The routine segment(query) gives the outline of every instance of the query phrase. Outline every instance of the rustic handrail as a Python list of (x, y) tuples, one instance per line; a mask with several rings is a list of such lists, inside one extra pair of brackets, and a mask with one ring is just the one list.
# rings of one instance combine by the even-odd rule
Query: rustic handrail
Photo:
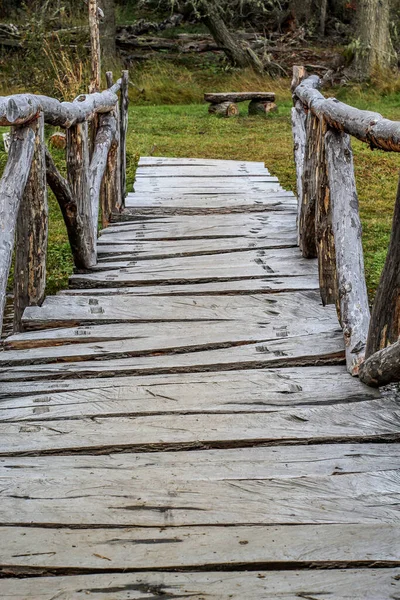
[(400, 187), (397, 195), (391, 240), (385, 265), (378, 288), (372, 312), (370, 316), (364, 269), (361, 229), (350, 136), (355, 137), (374, 148), (400, 152), (400, 123), (388, 120), (378, 113), (358, 109), (331, 98), (325, 98), (319, 90), (322, 81), (315, 74), (307, 78), (304, 67), (295, 67), (292, 88), (294, 105), (292, 116), (298, 198), (298, 240), (303, 257), (318, 257), (321, 298), (324, 304), (336, 303), (339, 320), (344, 332), (347, 369), (353, 375), (358, 375), (365, 383), (376, 386), (400, 380), (400, 317)]
[[(19, 331), (23, 310), (30, 305), (39, 304), (43, 301), (45, 288), (48, 221), (47, 184), (52, 188), (64, 218), (76, 269), (88, 269), (97, 263), (96, 243), (99, 213), (101, 207), (103, 226), (107, 225), (113, 212), (123, 208), (126, 193), (125, 174), (120, 166), (126, 164), (126, 134), (128, 118), (128, 72), (124, 71), (121, 79), (112, 85), (112, 73), (107, 74), (108, 90), (80, 96), (71, 102), (60, 102), (54, 98), (31, 94), (21, 94), (0, 98), (0, 125), (12, 127), (11, 142), (7, 164), (0, 182), (0, 333), (2, 324), (6, 296), (7, 282), (15, 246), (14, 299), (14, 329)], [(45, 145), (44, 123), (66, 128), (66, 156), (67, 178), (62, 177)], [(91, 149), (89, 129), (91, 123), (93, 144)]]

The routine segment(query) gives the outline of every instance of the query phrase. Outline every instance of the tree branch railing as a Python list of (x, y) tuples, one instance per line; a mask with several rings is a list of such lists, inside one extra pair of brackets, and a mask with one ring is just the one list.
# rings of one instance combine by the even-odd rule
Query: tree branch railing
[[(119, 212), (124, 206), (126, 191), (125, 175), (126, 155), (126, 135), (128, 119), (128, 72), (124, 70), (122, 78), (113, 84), (112, 73), (107, 73), (108, 90), (78, 97), (72, 102), (60, 102), (53, 98), (31, 94), (22, 94), (0, 98), (0, 126), (11, 126), (11, 141), (7, 163), (0, 184), (0, 333), (2, 326), (8, 281), (13, 255), (15, 250), (14, 281), (14, 330), (20, 330), (23, 311), (27, 306), (40, 305), (44, 298), (46, 279), (46, 264), (48, 223), (47, 185), (51, 188), (59, 204), (65, 223), (75, 266), (79, 270), (89, 269), (97, 263), (97, 239), (99, 215), (101, 210), (103, 226), (107, 226), (113, 212)], [(44, 130), (45, 123), (66, 129), (66, 179), (60, 174), (45, 143)], [(95, 123), (93, 152), (90, 152), (89, 125)]]
[(294, 67), (292, 86), (293, 97), (292, 120), (298, 201), (298, 241), (303, 257), (318, 259), (320, 287), (323, 304), (336, 304), (340, 324), (343, 330), (347, 370), (369, 385), (377, 386), (400, 380), (400, 186), (397, 194), (390, 245), (371, 314), (370, 314), (365, 277), (361, 227), (351, 145), (351, 136), (369, 144), (371, 148), (400, 152), (400, 122), (393, 122), (374, 112), (356, 109), (333, 98), (325, 98), (320, 92), (320, 79), (314, 75), (307, 77), (303, 67)]

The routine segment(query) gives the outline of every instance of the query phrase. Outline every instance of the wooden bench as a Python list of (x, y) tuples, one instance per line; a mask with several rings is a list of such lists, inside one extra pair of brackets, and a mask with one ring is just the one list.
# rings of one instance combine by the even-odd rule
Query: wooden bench
[(264, 114), (277, 110), (275, 102), (275, 93), (269, 92), (230, 92), (228, 93), (206, 93), (204, 96), (205, 101), (210, 103), (209, 109), (209, 113), (220, 114), (227, 117), (236, 116), (240, 113), (237, 104), (238, 102), (249, 101), (249, 115)]

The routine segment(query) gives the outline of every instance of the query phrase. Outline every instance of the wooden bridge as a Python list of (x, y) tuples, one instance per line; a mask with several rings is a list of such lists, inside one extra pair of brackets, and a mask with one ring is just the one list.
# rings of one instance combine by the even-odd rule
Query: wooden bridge
[[(293, 118), (300, 202), (260, 163), (222, 160), (141, 157), (134, 190), (125, 196), (124, 141), (127, 123), (127, 75), (107, 92), (57, 106), (40, 97), (3, 99), (0, 108), (2, 122), (14, 126), (9, 163), (1, 183), (0, 214), (9, 216), (0, 247), (0, 265), (8, 272), (16, 226), (16, 333), (6, 339), (0, 357), (0, 536), (0, 598), (21, 600), (190, 598), (194, 599), (377, 600), (400, 598), (400, 549), (399, 502), (400, 416), (397, 390), (366, 386), (355, 374), (376, 386), (398, 378), (396, 326), (396, 277), (400, 271), (395, 246), (391, 249), (378, 296), (385, 288), (384, 335), (392, 337), (364, 357), (372, 331), (376, 339), (383, 306), (370, 320), (364, 280), (357, 201), (348, 135), (328, 123), (314, 77), (299, 85), (301, 72), (296, 72)], [(45, 253), (35, 252), (32, 239), (46, 230), (46, 176), (62, 207), (77, 268), (68, 289), (43, 301)], [(44, 147), (43, 122), (57, 120), (67, 129), (67, 179), (62, 178)], [(98, 204), (106, 226), (96, 241)], [(92, 119), (92, 148), (87, 124)], [(33, 215), (16, 222), (19, 213)]]

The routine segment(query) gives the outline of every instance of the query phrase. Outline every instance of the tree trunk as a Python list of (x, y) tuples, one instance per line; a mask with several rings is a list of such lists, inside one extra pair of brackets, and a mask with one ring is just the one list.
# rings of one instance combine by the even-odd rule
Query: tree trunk
[(242, 46), (240, 41), (229, 31), (221, 15), (217, 3), (212, 0), (207, 0), (203, 5), (203, 13), (202, 20), (209, 30), (215, 41), (224, 51), (228, 59), (233, 66), (243, 68), (250, 67), (259, 72), (263, 72), (263, 66), (261, 61), (248, 45), (245, 47)]
[(355, 75), (360, 79), (365, 79), (371, 76), (374, 71), (385, 70), (389, 69), (394, 65), (395, 57), (390, 35), (390, 0), (359, 0), (357, 7), (357, 29), (356, 34), (357, 46), (353, 62), (353, 70)]
[(290, 0), (289, 7), (290, 11), (295, 19), (297, 25), (301, 25), (309, 21), (311, 17), (312, 9), (312, 0)]
[(104, 17), (100, 22), (100, 32), (102, 55), (105, 66), (114, 63), (116, 56), (116, 29), (115, 6), (115, 0), (99, 0), (99, 5), (104, 13)]

